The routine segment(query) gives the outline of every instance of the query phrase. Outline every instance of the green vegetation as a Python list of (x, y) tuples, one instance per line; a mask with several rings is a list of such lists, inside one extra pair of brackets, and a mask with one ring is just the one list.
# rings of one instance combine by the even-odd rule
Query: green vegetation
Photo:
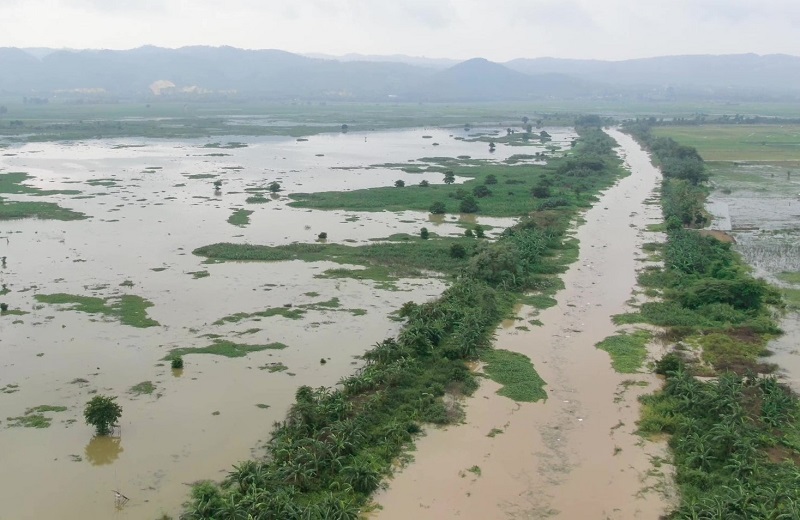
[[(355, 211), (398, 211), (411, 209), (441, 214), (447, 210), (501, 217), (515, 217), (528, 214), (537, 209), (543, 210), (565, 208), (571, 211), (576, 207), (587, 207), (594, 199), (594, 193), (610, 184), (614, 177), (607, 174), (617, 169), (607, 169), (607, 163), (597, 157), (609, 156), (613, 143), (598, 135), (584, 135), (569, 159), (552, 159), (547, 165), (501, 164), (487, 162), (463, 164), (455, 161), (456, 172), (447, 170), (444, 184), (425, 186), (411, 186), (400, 189), (389, 187), (342, 192), (300, 193), (292, 194), (290, 206), (319, 209), (339, 209)], [(474, 180), (462, 185), (453, 184), (455, 174)], [(440, 164), (448, 158), (428, 158), (420, 160), (436, 161)], [(531, 193), (538, 187), (536, 194), (545, 196), (536, 197)]]
[[(23, 416), (11, 417), (7, 417), (8, 423), (8, 427), (44, 428), (51, 426), (52, 418), (45, 416), (44, 413), (53, 412), (62, 412), (67, 410), (66, 406), (40, 405), (35, 407), (27, 409)], [(12, 393), (18, 389), (17, 385), (9, 385), (1, 390), (5, 393)], [(5, 388), (12, 388), (7, 392)]]
[(133, 386), (129, 389), (129, 393), (137, 395), (141, 395), (143, 394), (148, 395), (153, 393), (156, 388), (154, 384), (150, 381), (144, 381)]
[(638, 330), (631, 333), (623, 332), (605, 339), (596, 345), (599, 349), (608, 352), (612, 359), (612, 366), (617, 372), (624, 373), (635, 373), (640, 370), (647, 356), (647, 349), (646, 347), (652, 336), (650, 332), (643, 330)]
[(293, 306), (275, 307), (252, 313), (238, 313), (224, 317), (214, 322), (214, 325), (221, 325), (225, 323), (236, 323), (245, 319), (262, 318), (277, 316), (295, 320), (300, 319), (309, 311), (335, 311), (348, 312), (355, 316), (365, 315), (366, 311), (362, 309), (342, 309), (338, 298), (335, 297), (330, 300)]
[(205, 347), (183, 347), (172, 349), (168, 355), (162, 359), (171, 361), (173, 359), (191, 354), (208, 354), (224, 356), (230, 358), (243, 357), (252, 352), (257, 352), (265, 350), (280, 350), (288, 347), (287, 345), (277, 342), (261, 345), (240, 344), (225, 340), (214, 340), (213, 344)]
[(252, 210), (240, 209), (235, 209), (231, 215), (227, 220), (227, 222), (233, 225), (240, 227), (244, 227), (250, 224), (250, 216), (253, 212)]
[(545, 383), (535, 370), (529, 358), (521, 354), (504, 350), (493, 349), (485, 352), (480, 358), (486, 363), (484, 371), (490, 378), (503, 386), (497, 393), (516, 401), (533, 402), (548, 398), (544, 388)]
[(783, 272), (776, 275), (779, 280), (789, 284), (796, 285), (800, 285), (800, 272)]
[(122, 413), (122, 408), (116, 401), (116, 397), (112, 397), (100, 395), (95, 395), (91, 400), (87, 402), (84, 411), (84, 417), (87, 424), (95, 427), (97, 435), (103, 436), (109, 434), (112, 428), (120, 418)]
[(146, 309), (154, 305), (144, 298), (134, 295), (125, 295), (107, 298), (91, 297), (61, 293), (54, 294), (35, 294), (35, 299), (42, 303), (60, 305), (65, 305), (68, 309), (91, 314), (99, 314), (118, 319), (123, 324), (135, 327), (143, 328), (155, 326), (159, 326), (158, 322), (147, 317)]
[[(640, 276), (640, 284), (661, 294), (662, 300), (643, 304), (637, 313), (619, 316), (618, 322), (647, 322), (667, 328), (663, 337), (684, 342), (656, 364), (656, 372), (667, 376), (664, 389), (644, 397), (639, 429), (645, 435), (669, 434), (681, 502), (668, 518), (792, 518), (800, 516), (800, 475), (796, 464), (800, 457), (800, 425), (797, 414), (800, 404), (796, 395), (774, 378), (756, 376), (770, 368), (758, 362), (768, 337), (780, 333), (771, 310), (782, 304), (779, 291), (754, 278), (730, 245), (684, 226), (700, 226), (704, 221), (703, 169), (682, 180), (676, 169), (664, 165), (681, 165), (686, 158), (696, 166), (696, 150), (654, 136), (642, 122), (629, 126), (632, 133), (653, 151), (665, 174), (662, 204), (668, 238), (663, 248), (664, 268), (647, 268)], [(694, 375), (718, 375), (716, 381), (699, 381)], [(700, 356), (693, 355), (690, 346), (700, 351)]]
[(210, 273), (206, 270), (200, 270), (202, 271), (189, 272), (186, 274), (191, 274), (194, 279), (198, 279), (203, 278), (210, 276)]
[(653, 132), (656, 136), (671, 138), (679, 142), (695, 147), (701, 156), (708, 161), (741, 161), (779, 163), (797, 163), (798, 149), (800, 145), (800, 125), (793, 124), (771, 125), (733, 124), (721, 125), (706, 124), (687, 126), (655, 126)]
[(182, 370), (184, 367), (184, 362), (183, 358), (179, 355), (173, 355), (171, 361), (171, 368), (174, 370)]
[[(0, 196), (0, 220), (6, 220), (30, 218), (70, 221), (88, 218), (85, 214), (68, 209), (51, 202), (27, 201), (9, 201)], [(5, 172), (0, 177), (0, 193), (7, 194), (20, 194), (37, 196), (62, 195), (76, 195), (82, 192), (74, 190), (41, 190), (21, 183), (32, 178), (28, 174), (21, 172)]]
[(678, 519), (705, 518), (791, 518), (800, 515), (800, 475), (796, 463), (800, 455), (800, 426), (798, 422), (798, 399), (789, 389), (772, 378), (743, 377), (727, 371), (716, 382), (700, 382), (678, 364), (677, 369), (667, 374), (667, 381), (662, 391), (643, 398), (643, 410), (639, 428), (642, 433), (650, 435), (669, 434), (681, 497), (679, 506), (669, 517)]
[[(511, 353), (491, 351), (492, 337), (499, 322), (510, 314), (514, 303), (524, 294), (551, 290), (567, 259), (574, 259), (574, 243), (564, 238), (579, 201), (587, 204), (592, 195), (574, 188), (581, 179), (587, 179), (585, 186), (608, 186), (621, 172), (612, 150), (613, 141), (596, 126), (580, 125), (581, 143), (574, 148), (573, 160), (562, 162), (558, 184), (573, 182), (572, 194), (544, 208), (526, 194), (527, 208), (518, 214), (534, 213), (505, 231), (494, 241), (413, 237), (360, 247), (299, 244), (278, 248), (249, 245), (219, 244), (198, 249), (194, 253), (214, 259), (276, 261), (297, 259), (330, 260), (384, 266), (393, 270), (436, 270), (453, 276), (451, 284), (438, 299), (421, 304), (405, 303), (397, 315), (406, 321), (397, 337), (385, 339), (363, 355), (365, 365), (354, 375), (342, 379), (337, 389), (300, 387), (286, 421), (276, 424), (265, 458), (239, 464), (220, 485), (207, 482), (196, 485), (184, 516), (187, 520), (249, 515), (279, 518), (356, 518), (401, 454), (410, 448), (423, 423), (445, 424), (458, 420), (462, 413), (456, 401), (442, 397), (470, 395), (478, 384), (466, 361), (487, 360), (487, 373), (507, 385), (505, 390), (512, 398), (530, 400), (544, 397), (543, 384), (527, 358)], [(436, 187), (387, 188), (397, 193), (435, 191)], [(454, 244), (464, 245), (464, 256), (450, 254)], [(505, 177), (497, 171), (498, 182)]]

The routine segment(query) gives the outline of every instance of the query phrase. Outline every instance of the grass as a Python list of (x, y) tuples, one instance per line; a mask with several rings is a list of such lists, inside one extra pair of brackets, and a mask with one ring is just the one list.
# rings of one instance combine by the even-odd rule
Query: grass
[(227, 220), (227, 222), (233, 225), (240, 227), (244, 227), (250, 224), (250, 216), (253, 212), (252, 210), (240, 209), (235, 209), (232, 213)]
[(24, 194), (38, 196), (61, 195), (78, 195), (82, 193), (77, 190), (44, 190), (23, 184), (24, 181), (34, 178), (23, 172), (4, 172), (0, 177), (0, 193), (7, 194)]
[[(296, 207), (328, 210), (369, 211), (394, 211), (413, 210), (427, 212), (435, 202), (443, 202), (447, 213), (460, 213), (460, 200), (465, 195), (471, 195), (474, 187), (483, 185), (490, 174), (498, 179), (498, 184), (489, 185), (490, 196), (477, 198), (478, 214), (497, 217), (516, 217), (528, 214), (535, 205), (542, 201), (532, 198), (530, 193), (532, 188), (544, 178), (550, 178), (560, 161), (554, 159), (549, 166), (521, 166), (488, 164), (477, 167), (461, 167), (453, 171), (457, 176), (471, 178), (465, 184), (432, 184), (427, 187), (416, 186), (372, 188), (345, 192), (321, 192), (309, 194), (296, 193), (289, 196), (294, 200), (288, 205)], [(582, 204), (571, 192), (563, 189), (553, 191), (552, 200), (565, 197), (573, 204)]]
[(596, 347), (609, 353), (612, 359), (612, 365), (615, 371), (622, 373), (635, 373), (640, 370), (647, 356), (647, 350), (646, 346), (652, 337), (651, 333), (645, 330), (638, 330), (631, 333), (623, 332), (605, 339), (596, 345)]
[(210, 273), (206, 270), (203, 270), (199, 271), (189, 272), (186, 274), (190, 274), (195, 279), (199, 279), (204, 278), (210, 276)]
[(529, 402), (535, 402), (548, 397), (544, 389), (545, 383), (537, 373), (529, 358), (521, 354), (509, 351), (493, 349), (484, 353), (481, 358), (485, 364), (484, 371), (489, 378), (504, 386), (496, 393), (516, 401)]
[(147, 308), (154, 306), (150, 301), (135, 295), (125, 295), (117, 297), (104, 298), (75, 295), (63, 293), (35, 295), (35, 299), (42, 303), (67, 306), (68, 309), (91, 314), (99, 314), (117, 319), (123, 324), (139, 328), (146, 328), (160, 325), (157, 321), (150, 319), (147, 315)]
[(175, 357), (193, 354), (206, 354), (217, 355), (232, 358), (244, 357), (253, 352), (257, 352), (267, 350), (281, 350), (289, 347), (287, 345), (277, 342), (261, 345), (240, 344), (225, 340), (215, 340), (211, 345), (204, 347), (184, 347), (172, 349), (168, 355), (163, 358), (163, 360), (170, 360)]
[(800, 272), (783, 272), (776, 275), (776, 278), (786, 283), (794, 285), (800, 285)]
[(49, 428), (53, 419), (42, 414), (52, 412), (62, 412), (67, 410), (66, 406), (40, 405), (26, 410), (24, 416), (8, 417), (8, 427), (44, 428)]
[(154, 384), (150, 381), (144, 381), (133, 386), (129, 389), (129, 393), (137, 395), (141, 395), (143, 394), (148, 395), (153, 393), (156, 388)]
[(222, 325), (226, 323), (237, 323), (243, 320), (255, 318), (264, 318), (276, 316), (280, 316), (289, 319), (298, 320), (303, 318), (308, 311), (335, 311), (348, 312), (355, 316), (360, 316), (366, 314), (366, 310), (362, 309), (342, 309), (341, 304), (338, 298), (335, 297), (330, 300), (289, 307), (274, 307), (252, 313), (246, 313), (242, 312), (226, 316), (215, 321), (213, 325)]
[[(413, 277), (421, 277), (432, 271), (453, 274), (467, 265), (467, 260), (454, 258), (450, 255), (450, 245), (456, 243), (462, 244), (470, 251), (476, 242), (463, 238), (448, 238), (423, 240), (411, 237), (404, 239), (358, 246), (349, 246), (340, 244), (300, 243), (276, 246), (224, 243), (220, 243), (202, 247), (193, 251), (194, 255), (202, 256), (214, 261), (263, 261), (270, 262), (296, 260), (302, 260), (308, 262), (331, 261), (343, 264), (363, 265), (369, 267), (381, 266), (382, 270), (375, 269), (362, 273), (379, 281), (390, 281), (392, 276)], [(333, 271), (321, 277), (358, 276), (358, 272)]]
[(704, 125), (682, 126), (664, 126), (654, 127), (653, 133), (658, 136), (671, 137), (681, 143), (695, 147), (706, 161), (752, 161), (776, 163), (800, 161), (800, 124), (783, 124), (781, 125)]
[(65, 221), (80, 220), (88, 218), (85, 214), (62, 207), (55, 203), (45, 202), (22, 202), (10, 201), (0, 198), (0, 220), (10, 220), (31, 218), (35, 218), (43, 220), (58, 220)]
[(796, 311), (800, 310), (800, 289), (782, 289), (782, 294), (787, 306), (788, 307), (793, 310)]

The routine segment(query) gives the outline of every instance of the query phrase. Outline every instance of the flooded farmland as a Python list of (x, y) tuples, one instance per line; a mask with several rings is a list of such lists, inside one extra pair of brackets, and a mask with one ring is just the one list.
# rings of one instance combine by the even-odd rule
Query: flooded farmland
[[(403, 279), (382, 287), (373, 281), (318, 277), (336, 264), (325, 262), (237, 263), (207, 264), (190, 253), (199, 246), (224, 241), (274, 245), (314, 241), (324, 231), (329, 241), (356, 244), (398, 233), (416, 234), (423, 225), (442, 235), (463, 233), (456, 216), (434, 219), (422, 212), (357, 213), (309, 211), (288, 206), (288, 193), (390, 186), (396, 181), (441, 183), (441, 172), (410, 173), (389, 165), (435, 156), (502, 161), (520, 150), (507, 145), (490, 154), (486, 142), (470, 142), (465, 130), (417, 129), (400, 131), (318, 135), (302, 141), (294, 138), (240, 138), (182, 141), (136, 139), (12, 144), (0, 156), (0, 175), (23, 171), (28, 192), (8, 196), (13, 200), (54, 202), (90, 217), (84, 221), (18, 220), (0, 222), (0, 282), (11, 311), (0, 317), (0, 443), (4, 448), (0, 519), (57, 518), (149, 518), (176, 513), (188, 495), (188, 484), (200, 478), (221, 479), (231, 464), (257, 454), (274, 421), (282, 419), (298, 385), (332, 385), (355, 369), (358, 354), (399, 328), (389, 315), (408, 300), (423, 301), (440, 294), (446, 283), (438, 278)], [(94, 438), (82, 416), (83, 404), (96, 393), (116, 395), (124, 410), (119, 431), (111, 438)], [(64, 294), (96, 299), (90, 302), (112, 311), (124, 296), (138, 297), (145, 314), (135, 327), (113, 312), (81, 312), (79, 303), (52, 303), (48, 296)], [(183, 371), (172, 370), (165, 358), (171, 349), (212, 347), (220, 341), (258, 348), (240, 357), (188, 353)], [(574, 134), (565, 129), (548, 129), (554, 147), (567, 147)], [(502, 228), (512, 220), (479, 217), (480, 223)], [(252, 211), (238, 226), (228, 221), (236, 210)], [(39, 415), (42, 428), (24, 427), (27, 418)], [(117, 509), (113, 489), (131, 499)], [(262, 317), (254, 314), (265, 309), (294, 309)], [(263, 188), (274, 181), (281, 185), (275, 194)], [(533, 146), (522, 149), (527, 153), (546, 148)]]

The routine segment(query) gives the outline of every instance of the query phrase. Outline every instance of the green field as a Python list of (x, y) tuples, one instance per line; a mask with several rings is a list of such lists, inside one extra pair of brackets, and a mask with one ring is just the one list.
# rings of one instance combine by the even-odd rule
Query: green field
[(705, 161), (738, 161), (771, 163), (795, 167), (800, 167), (800, 125), (795, 124), (771, 125), (729, 125), (655, 126), (652, 133), (660, 137), (670, 137), (682, 144), (695, 147)]

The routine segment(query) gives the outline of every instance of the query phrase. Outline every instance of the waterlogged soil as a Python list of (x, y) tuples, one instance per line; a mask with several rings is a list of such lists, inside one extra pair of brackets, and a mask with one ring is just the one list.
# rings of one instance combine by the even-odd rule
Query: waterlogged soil
[[(555, 296), (559, 304), (537, 315), (544, 325), (527, 331), (500, 326), (494, 346), (528, 355), (547, 385), (548, 400), (537, 403), (517, 403), (496, 394), (497, 384), (485, 380), (475, 396), (466, 401), (466, 423), (445, 429), (429, 431), (418, 443), (413, 462), (399, 473), (375, 500), (384, 508), (375, 514), (378, 519), (437, 518), (572, 518), (653, 519), (664, 513), (669, 504), (668, 467), (660, 462), (667, 452), (664, 443), (645, 442), (635, 432), (639, 409), (637, 396), (654, 391), (660, 381), (649, 373), (623, 375), (613, 372), (608, 354), (595, 348), (596, 343), (617, 332), (609, 317), (626, 310), (636, 283), (636, 270), (644, 265), (641, 244), (654, 240), (653, 234), (645, 231), (647, 225), (661, 221), (660, 206), (645, 203), (659, 182), (659, 172), (652, 166), (646, 153), (627, 135), (610, 131), (621, 147), (619, 152), (633, 173), (605, 192), (575, 233), (580, 242), (580, 257), (563, 277), (566, 287)], [(534, 311), (523, 306), (518, 313), (518, 322), (524, 324)], [(650, 345), (650, 356), (660, 357), (664, 346)]]
[[(299, 385), (332, 385), (355, 369), (358, 354), (399, 329), (389, 314), (408, 300), (424, 301), (440, 294), (446, 284), (440, 278), (401, 280), (389, 291), (368, 280), (320, 279), (315, 276), (340, 265), (326, 262), (240, 263), (205, 264), (190, 252), (199, 246), (226, 241), (273, 245), (312, 241), (324, 230), (331, 242), (361, 243), (396, 233), (417, 233), (423, 225), (440, 235), (464, 233), (457, 216), (433, 219), (426, 213), (405, 212), (389, 213), (318, 212), (287, 207), (288, 193), (351, 189), (392, 185), (395, 180), (442, 182), (442, 174), (412, 174), (371, 164), (402, 163), (432, 155), (502, 160), (521, 150), (501, 145), (491, 155), (485, 142), (464, 142), (462, 130), (417, 129), (401, 131), (321, 135), (299, 142), (292, 138), (238, 138), (222, 139), (220, 147), (207, 148), (208, 140), (172, 141), (137, 139), (11, 145), (0, 159), (0, 172), (23, 171), (32, 176), (25, 184), (47, 190), (80, 190), (80, 195), (8, 195), (7, 199), (52, 201), (91, 216), (80, 222), (21, 220), (0, 222), (1, 298), (12, 310), (0, 316), (0, 435), (3, 471), (0, 477), (0, 519), (155, 518), (165, 513), (176, 516), (196, 479), (221, 479), (233, 463), (259, 454), (274, 421), (283, 419)], [(152, 303), (146, 315), (160, 325), (144, 328), (123, 325), (119, 319), (37, 302), (34, 295), (55, 293), (110, 298), (130, 293)], [(81, 416), (84, 404), (96, 393), (118, 396), (124, 414), (112, 438), (95, 438)], [(288, 348), (262, 350), (237, 359), (204, 354), (186, 354), (184, 370), (172, 370), (165, 358), (173, 348), (208, 347), (216, 338), (248, 345), (286, 344)], [(11, 427), (6, 417), (20, 417), (29, 409), (44, 404), (68, 408), (61, 412), (44, 412), (52, 420), (48, 428)], [(214, 324), (219, 318), (240, 313), (250, 314), (286, 305), (307, 309), (301, 319), (273, 316)], [(250, 224), (240, 228), (226, 222), (234, 209), (251, 209)], [(477, 217), (478, 222), (502, 231), (512, 220)], [(248, 188), (261, 188), (267, 203), (247, 204)], [(565, 147), (575, 135), (564, 129), (547, 129)], [(129, 390), (145, 380), (153, 383), (153, 393), (138, 394)], [(118, 490), (130, 500), (119, 508), (112, 490)], [(263, 189), (276, 180), (282, 190), (273, 195)], [(339, 307), (315, 305), (338, 297)], [(222, 189), (216, 193), (212, 181), (222, 179)]]

